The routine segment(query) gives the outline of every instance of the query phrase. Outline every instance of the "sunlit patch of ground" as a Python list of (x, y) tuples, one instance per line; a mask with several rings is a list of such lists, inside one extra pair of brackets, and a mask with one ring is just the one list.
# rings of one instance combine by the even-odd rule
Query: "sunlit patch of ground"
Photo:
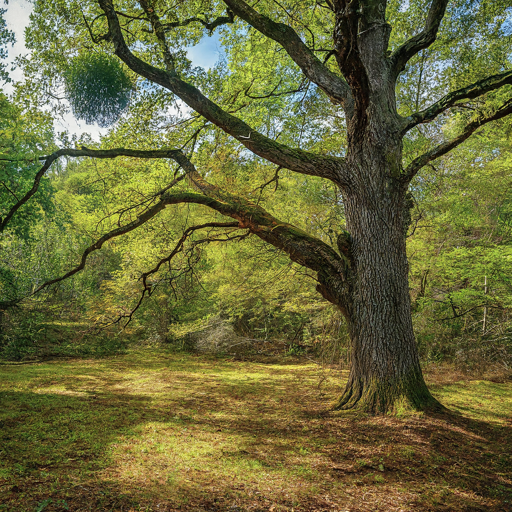
[(512, 511), (512, 383), (431, 378), (434, 394), (456, 414), (449, 416), (367, 417), (360, 414), (330, 412), (329, 407), (340, 393), (344, 373), (311, 365), (255, 363), (146, 350), (101, 360), (78, 360), (0, 367), (0, 510), (19, 511), (201, 511), (432, 511)]

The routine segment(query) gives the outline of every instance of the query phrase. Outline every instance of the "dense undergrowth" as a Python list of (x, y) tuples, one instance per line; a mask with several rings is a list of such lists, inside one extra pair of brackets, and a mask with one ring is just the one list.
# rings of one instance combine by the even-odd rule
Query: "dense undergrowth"
[[(135, 319), (127, 328), (123, 328), (123, 322), (102, 327), (89, 319), (83, 311), (66, 308), (60, 302), (52, 303), (34, 301), (11, 309), (3, 314), (0, 325), (0, 361), (26, 362), (71, 357), (101, 357), (125, 353), (129, 348), (158, 347), (181, 352), (254, 357), (278, 355), (299, 357), (325, 365), (348, 369), (350, 362), (350, 351), (348, 335), (340, 314), (328, 306), (309, 316), (302, 314), (291, 315), (278, 310), (263, 314), (249, 310), (245, 316), (236, 317), (220, 314), (183, 322), (173, 322), (166, 307), (149, 318)], [(497, 329), (483, 336), (480, 332), (461, 331), (439, 323), (431, 322), (427, 333), (417, 321), (418, 346), (422, 363), (425, 367), (445, 365), (474, 376), (512, 375), (512, 333), (506, 322)]]

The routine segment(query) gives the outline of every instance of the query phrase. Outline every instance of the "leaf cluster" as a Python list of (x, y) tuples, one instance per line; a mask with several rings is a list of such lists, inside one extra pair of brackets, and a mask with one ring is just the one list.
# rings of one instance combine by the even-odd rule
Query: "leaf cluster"
[(118, 59), (103, 53), (83, 53), (73, 59), (64, 76), (66, 96), (70, 102), (72, 110), (76, 118), (85, 120), (89, 124), (96, 123), (103, 128), (115, 123), (128, 107), (133, 87), (130, 77)]

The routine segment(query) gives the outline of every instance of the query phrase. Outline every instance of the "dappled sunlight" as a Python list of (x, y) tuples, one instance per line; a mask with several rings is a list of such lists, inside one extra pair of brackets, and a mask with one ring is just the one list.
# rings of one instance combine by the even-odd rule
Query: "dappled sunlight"
[(504, 384), (478, 380), (459, 382), (443, 387), (435, 392), (446, 406), (463, 414), (468, 414), (475, 418), (491, 422), (503, 423), (507, 421), (511, 424), (511, 418), (510, 405), (512, 402), (512, 387), (510, 383)]
[(236, 506), (243, 510), (348, 510), (352, 511), (447, 510), (501, 510), (500, 503), (510, 499), (510, 405), (511, 385), (474, 380), (434, 386), (436, 397), (463, 414), (442, 417), (413, 414), (400, 418), (389, 416), (371, 417), (355, 412), (331, 412), (329, 408), (341, 390), (340, 372), (311, 365), (257, 363), (152, 351), (137, 351), (122, 357), (100, 360), (53, 362), (1, 369), (3, 460), (0, 483), (7, 492), (2, 499), (18, 510), (31, 510), (44, 499), (65, 500), (71, 510), (84, 510), (93, 502), (96, 510), (226, 510)]

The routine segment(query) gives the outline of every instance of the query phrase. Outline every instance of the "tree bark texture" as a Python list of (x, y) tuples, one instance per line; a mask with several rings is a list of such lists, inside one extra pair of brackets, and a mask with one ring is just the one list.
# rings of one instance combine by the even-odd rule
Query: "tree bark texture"
[(352, 124), (347, 165), (351, 170), (350, 186), (343, 188), (345, 211), (349, 240), (346, 250), (349, 258), (345, 282), (346, 294), (338, 303), (348, 322), (351, 341), (351, 368), (345, 391), (336, 405), (337, 409), (359, 408), (371, 413), (383, 413), (407, 407), (418, 410), (441, 407), (428, 390), (423, 378), (413, 329), (408, 281), (408, 264), (406, 252), (406, 235), (410, 220), (410, 201), (407, 190), (408, 184), (401, 171), (402, 147), (397, 114), (389, 111), (389, 95), (379, 86), (380, 94), (371, 95), (369, 109), (375, 113), (361, 122)]
[[(406, 187), (389, 174), (364, 172), (360, 181), (345, 198), (347, 226), (351, 234), (350, 303), (346, 309), (352, 348), (350, 373), (346, 389), (336, 407), (342, 410), (357, 406), (369, 412), (386, 412), (407, 404), (415, 409), (423, 409), (436, 405), (423, 380), (412, 324), (405, 237), (407, 228), (408, 206)], [(374, 166), (379, 164), (374, 159), (365, 161), (367, 166)], [(360, 162), (360, 166), (364, 168), (365, 162)]]

